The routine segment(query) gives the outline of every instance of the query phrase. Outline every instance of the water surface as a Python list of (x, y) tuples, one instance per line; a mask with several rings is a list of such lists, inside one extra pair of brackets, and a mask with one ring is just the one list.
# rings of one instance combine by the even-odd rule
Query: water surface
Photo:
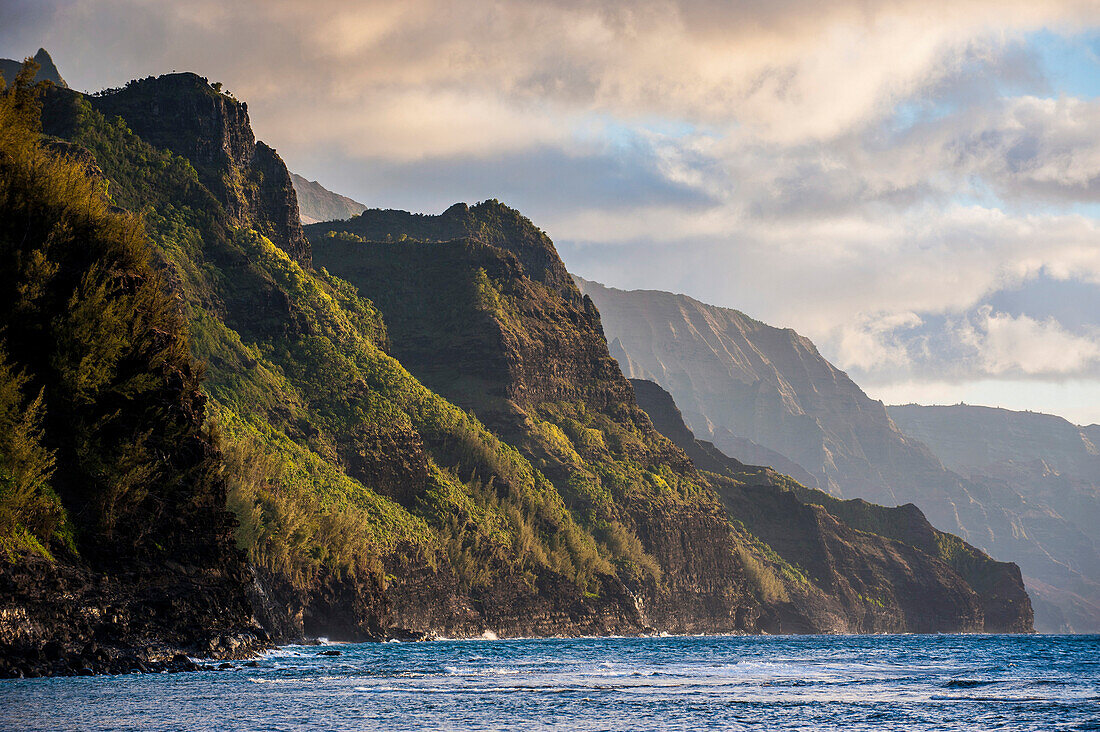
[[(0, 681), (0, 730), (298, 730), (506, 730), (775, 730), (1100, 730), (1100, 636), (940, 636), (826, 636), (561, 639), (290, 646), (269, 653), (257, 667), (183, 674)], [(336, 649), (340, 656), (319, 655)]]

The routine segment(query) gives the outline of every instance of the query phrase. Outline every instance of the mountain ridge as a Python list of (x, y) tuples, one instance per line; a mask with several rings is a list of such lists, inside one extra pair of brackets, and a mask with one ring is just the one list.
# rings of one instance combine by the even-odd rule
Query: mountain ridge
[(1020, 554), (1029, 582), (1039, 588), (1035, 598), (1043, 616), (1052, 617), (1045, 629), (1086, 631), (1100, 629), (1100, 550), (1095, 537), (1095, 527), (1100, 525), (1100, 454), (1088, 427), (1079, 427), (1056, 415), (968, 405), (933, 406), (904, 405), (887, 407), (898, 426), (930, 446), (950, 468), (992, 491), (1010, 496), (1020, 505), (1021, 524), (1036, 547), (1026, 555)]
[[(687, 427), (670, 394), (654, 382), (632, 379), (640, 404), (653, 419), (655, 427), (684, 449), (702, 469), (720, 473), (733, 480), (718, 481), (716, 486), (733, 517), (744, 519), (748, 527), (792, 563), (804, 562), (816, 584), (833, 592), (807, 596), (802, 603), (821, 608), (850, 601), (851, 596), (886, 598), (911, 581), (918, 585), (928, 581), (917, 568), (925, 563), (905, 558), (914, 550), (949, 566), (977, 593), (985, 619), (997, 617), (1000, 627), (1026, 629), (1031, 620), (1015, 620), (1016, 589), (1022, 581), (1018, 566), (994, 561), (958, 538), (935, 530), (913, 503), (890, 509), (855, 498), (844, 502), (821, 491), (806, 488), (768, 468), (748, 466), (720, 452), (713, 444), (696, 439)], [(935, 614), (938, 603), (927, 599), (941, 590), (934, 581), (914, 590), (909, 602), (898, 602), (892, 612), (911, 613), (916, 596), (925, 599), (919, 615)], [(803, 516), (802, 522), (775, 522), (774, 515)], [(762, 508), (769, 505), (783, 507), (769, 516)], [(918, 627), (927, 617), (908, 621)], [(933, 561), (933, 571), (946, 572)], [(809, 545), (815, 549), (807, 554), (805, 547)], [(877, 609), (885, 611), (885, 602)]]
[[(467, 408), (516, 445), (554, 482), (576, 512), (595, 511), (633, 531), (663, 568), (670, 565), (668, 530), (676, 520), (667, 514), (657, 526), (629, 493), (605, 505), (594, 499), (598, 494), (575, 490), (593, 473), (599, 476), (606, 449), (659, 473), (663, 481), (684, 480), (702, 483), (704, 497), (708, 484), (649, 435), (651, 421), (634, 415), (634, 394), (618, 368), (609, 369), (610, 354), (600, 314), (589, 299), (560, 279), (561, 265), (544, 266), (557, 256), (545, 234), (494, 200), (471, 206), (456, 204), (437, 216), (371, 209), (350, 220), (306, 226), (318, 264), (356, 285), (360, 292), (378, 305), (389, 326), (395, 355), (426, 383)], [(882, 617), (863, 626), (863, 611), (850, 607), (825, 622), (834, 629), (906, 628), (900, 616)], [(482, 222), (508, 221), (511, 228), (529, 227), (529, 232), (515, 238), (502, 237)], [(803, 615), (799, 621), (786, 611), (791, 627), (811, 628), (824, 621)], [(654, 596), (651, 589), (646, 600), (647, 607), (668, 607), (668, 601)], [(619, 428), (652, 448), (632, 447)], [(685, 497), (676, 499), (690, 515), (692, 501), (712, 501)], [(541, 241), (547, 254), (539, 257), (531, 245)], [(499, 349), (504, 359), (484, 360)], [(1002, 621), (990, 614), (990, 628)], [(527, 262), (536, 263), (527, 277)], [(644, 501), (656, 502), (659, 492)]]
[(774, 451), (815, 477), (816, 486), (841, 497), (857, 497), (887, 505), (917, 503), (936, 527), (957, 533), (965, 540), (1003, 559), (1019, 560), (1032, 569), (1024, 573), (1036, 580), (1036, 591), (1052, 598), (1037, 604), (1040, 626), (1049, 631), (1065, 627), (1057, 603), (1065, 604), (1082, 629), (1095, 627), (1066, 590), (1078, 586), (1081, 576), (1065, 572), (1057, 561), (1039, 561), (1047, 552), (1027, 528), (1029, 520), (1017, 509), (1021, 498), (1002, 482), (975, 481), (947, 469), (928, 445), (898, 428), (884, 405), (867, 397), (854, 382), (824, 359), (810, 341), (788, 329), (774, 328), (733, 310), (706, 305), (686, 296), (658, 291), (622, 291), (577, 278), (581, 287), (599, 306), (609, 340), (617, 342), (627, 362), (624, 370), (654, 379), (685, 404), (685, 421), (725, 452), (752, 462), (761, 461), (762, 450)]
[[(35, 82), (48, 81), (62, 88), (68, 88), (67, 84), (61, 76), (49, 53), (43, 48), (39, 48), (32, 60), (38, 67), (31, 81)], [(22, 68), (24, 62), (11, 59), (0, 59), (0, 77), (9, 85), (13, 84), (16, 77)]]
[(346, 219), (361, 213), (368, 206), (343, 195), (332, 192), (316, 181), (311, 181), (295, 173), (291, 173), (291, 179), (297, 194), (300, 218), (303, 225), (338, 219)]
[[(146, 370), (112, 385), (103, 423), (163, 446), (104, 462), (115, 441), (81, 451), (61, 431), (80, 427), (81, 400), (46, 390), (47, 433), (66, 470), (34, 486), (47, 505), (54, 489), (81, 528), (72, 556), (65, 524), (39, 523), (17, 504), (21, 525), (1, 526), (0, 541), (16, 553), (0, 558), (3, 599), (0, 647), (4, 675), (117, 671), (141, 663), (193, 669), (189, 659), (128, 657), (148, 637), (165, 653), (236, 658), (269, 644), (320, 635), (345, 640), (534, 635), (731, 632), (1027, 629), (1029, 601), (1019, 585), (1015, 619), (986, 616), (973, 588), (951, 573), (926, 573), (943, 604), (930, 618), (876, 610), (873, 600), (853, 596), (838, 612), (821, 615), (781, 599), (801, 581), (799, 571), (733, 519), (708, 480), (675, 444), (654, 429), (608, 349), (598, 310), (574, 285), (548, 236), (518, 212), (495, 201), (451, 207), (441, 218), (369, 210), (359, 216), (389, 236), (367, 245), (355, 231), (322, 232), (313, 245), (303, 235), (292, 178), (275, 150), (254, 139), (245, 105), (193, 73), (144, 78), (93, 96), (58, 87), (42, 88), (41, 138), (31, 124), (23, 142), (41, 170), (61, 165), (81, 199), (126, 232), (125, 245), (137, 263), (94, 249), (92, 236), (52, 253), (64, 259), (65, 281), (88, 283), (87, 299), (50, 295), (36, 321), (14, 305), (3, 313), (13, 338), (34, 324), (86, 317), (65, 342), (76, 383), (146, 362), (134, 356), (111, 361), (117, 339), (136, 332), (141, 344), (169, 342), (170, 351), (153, 351)], [(94, 523), (81, 491), (94, 483), (107, 495), (136, 490), (130, 522), (136, 542), (109, 571), (88, 575), (80, 566), (111, 529)], [(6, 236), (5, 298), (36, 297), (54, 268), (34, 251), (38, 237)], [(50, 386), (51, 349), (20, 348), (16, 370), (5, 376), (23, 435), (34, 437), (34, 396), (18, 374)], [(71, 477), (82, 459), (97, 467), (95, 482)], [(360, 268), (348, 282), (325, 268), (350, 262)], [(20, 229), (7, 208), (0, 208), (0, 231)], [(438, 242), (409, 238), (432, 233), (458, 237)], [(139, 292), (147, 310), (126, 305)], [(926, 570), (935, 563), (910, 554)]]

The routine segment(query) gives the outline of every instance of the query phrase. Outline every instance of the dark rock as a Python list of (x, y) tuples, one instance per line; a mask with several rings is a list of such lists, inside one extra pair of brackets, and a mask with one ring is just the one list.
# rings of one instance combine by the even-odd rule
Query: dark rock
[(246, 105), (213, 89), (206, 79), (191, 73), (177, 73), (132, 82), (117, 92), (92, 98), (94, 106), (108, 116), (121, 115), (135, 133), (154, 146), (170, 150), (190, 160), (203, 182), (225, 207), (231, 219), (238, 225), (253, 228), (265, 235), (301, 264), (308, 267), (311, 260), (310, 249), (299, 220), (297, 198), (287, 167), (273, 149), (255, 140), (250, 124)]

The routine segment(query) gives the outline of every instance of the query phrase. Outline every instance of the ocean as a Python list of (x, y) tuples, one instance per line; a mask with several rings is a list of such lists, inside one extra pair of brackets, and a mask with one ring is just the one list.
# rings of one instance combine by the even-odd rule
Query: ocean
[(1100, 636), (900, 635), (892, 636), (782, 636), (476, 640), (282, 647), (267, 654), (251, 667), (235, 661), (231, 669), (185, 673), (0, 681), (0, 729), (7, 730), (619, 730), (1062, 730), (1100, 730)]

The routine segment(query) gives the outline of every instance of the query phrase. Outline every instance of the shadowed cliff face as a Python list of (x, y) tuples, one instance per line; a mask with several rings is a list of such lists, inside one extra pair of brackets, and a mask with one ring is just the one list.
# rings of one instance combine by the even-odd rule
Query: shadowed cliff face
[(1100, 451), (1088, 428), (1080, 428), (1057, 416), (965, 405), (934, 407), (910, 405), (887, 408), (900, 429), (929, 445), (948, 467), (984, 487), (991, 496), (1012, 508), (1016, 530), (1011, 554), (1020, 564), (1036, 604), (1037, 628), (1049, 632), (1100, 632), (1100, 547), (1097, 543), (1096, 527), (1100, 525)]
[[(622, 291), (578, 279), (580, 287), (599, 307), (607, 336), (618, 342), (619, 359), (630, 375), (653, 380), (667, 389), (684, 409), (685, 422), (723, 451), (744, 461), (771, 465), (800, 479), (812, 475), (811, 485), (837, 496), (863, 498), (882, 505), (917, 504), (935, 526), (951, 532), (996, 557), (1035, 567), (1031, 559), (1045, 552), (1037, 534), (1056, 530), (1047, 517), (1029, 527), (1017, 509), (1018, 497), (1000, 487), (964, 477), (945, 468), (924, 443), (899, 431), (881, 403), (870, 399), (849, 378), (822, 357), (810, 341), (790, 330), (771, 327), (736, 311), (705, 305), (686, 296), (656, 291)], [(1037, 578), (1046, 583), (1065, 585), (1060, 558), (1048, 563)], [(1049, 627), (1047, 610), (1049, 602), (1038, 606), (1041, 626)]]
[[(87, 153), (62, 144), (40, 145), (33, 102), (13, 105), (25, 89), (0, 96), (0, 339), (0, 391), (3, 395), (0, 461), (0, 676), (67, 674), (83, 671), (124, 673), (149, 666), (162, 669), (177, 653), (237, 655), (262, 647), (265, 635), (253, 622), (244, 589), (249, 573), (233, 542), (234, 519), (225, 509), (226, 485), (219, 472), (220, 454), (205, 425), (206, 401), (199, 384), (200, 366), (191, 358), (189, 329), (150, 261), (151, 251), (139, 221), (109, 208), (101, 171)], [(173, 668), (194, 666), (187, 659), (174, 661)]]
[[(562, 274), (565, 270), (545, 235), (512, 210), (491, 201), (470, 208), (460, 203), (437, 218), (369, 210), (340, 229), (383, 239), (369, 244), (323, 235), (325, 224), (311, 226), (316, 262), (354, 285), (384, 313), (393, 354), (430, 387), (473, 412), (489, 427), (520, 449), (552, 482), (584, 525), (598, 537), (619, 531), (610, 541), (640, 542), (639, 561), (657, 562), (656, 573), (625, 566), (618, 577), (639, 598), (645, 622), (658, 628), (683, 632), (760, 630), (761, 607), (745, 588), (737, 553), (738, 540), (685, 455), (653, 429), (607, 349), (596, 310)], [(400, 240), (402, 236), (446, 235), (476, 231), (480, 237), (443, 241)]]
[[(486, 424), (517, 445), (553, 482), (582, 523), (594, 529), (602, 523), (625, 526), (660, 567), (660, 579), (619, 576), (640, 595), (644, 616), (656, 627), (692, 632), (745, 628), (796, 631), (973, 630), (986, 627), (982, 598), (950, 567), (918, 549), (881, 537), (868, 538), (821, 509), (764, 484), (762, 496), (746, 497), (750, 488), (727, 476), (703, 476), (651, 424), (635, 403), (633, 390), (612, 362), (598, 314), (590, 301), (553, 276), (559, 267), (543, 264), (554, 255), (536, 256), (528, 249), (541, 235), (531, 226), (514, 241), (495, 222), (523, 220), (494, 201), (469, 208), (460, 204), (435, 217), (369, 210), (348, 222), (331, 222), (308, 227), (318, 264), (355, 284), (384, 313), (393, 353), (429, 386), (475, 412)], [(739, 509), (785, 548), (779, 555), (728, 519), (735, 495), (745, 499)], [(696, 465), (712, 472), (736, 463), (709, 446), (691, 452)], [(991, 619), (990, 629), (1029, 629), (1026, 595), (1020, 590), (1020, 616)], [(827, 555), (811, 581), (798, 566)], [(429, 239), (458, 233), (465, 237), (447, 242)], [(520, 255), (538, 264), (529, 274)], [(849, 566), (861, 562), (868, 581)], [(792, 531), (803, 544), (789, 548)], [(757, 468), (754, 480), (772, 480)]]
[[(265, 189), (258, 182), (258, 197), (242, 197), (233, 183), (243, 174), (269, 179), (284, 168), (276, 156), (257, 147), (245, 169), (250, 134), (242, 107), (179, 75), (140, 83), (109, 96), (130, 95), (110, 109), (136, 118), (109, 119), (92, 106), (101, 102), (70, 92), (52, 94), (46, 109), (50, 132), (69, 138), (69, 149), (86, 148), (117, 206), (143, 211), (154, 258), (193, 332), (193, 354), (208, 365), (203, 387), (223, 445), (230, 503), (240, 522), (235, 536), (254, 566), (248, 597), (257, 616), (279, 641), (310, 634), (343, 639), (479, 635), (488, 628), (503, 635), (632, 633), (647, 627), (637, 605), (594, 538), (576, 525), (552, 486), (519, 454), (466, 413), (427, 389), (385, 352), (390, 340), (376, 308), (342, 281), (308, 267), (308, 249), (294, 259), (263, 232), (280, 232), (282, 208), (263, 205)], [(167, 108), (180, 115), (175, 137), (147, 119)], [(156, 148), (134, 133), (140, 122), (166, 146)]]
[(669, 394), (653, 382), (633, 379), (639, 404), (650, 415), (656, 428), (685, 450), (699, 468), (719, 474), (712, 480), (732, 518), (742, 522), (790, 563), (805, 570), (810, 583), (793, 587), (802, 599), (784, 611), (790, 615), (802, 612), (802, 619), (788, 617), (785, 628), (800, 623), (809, 627), (828, 623), (822, 618), (843, 618), (847, 626), (867, 632), (906, 628), (928, 632), (956, 627), (991, 632), (1025, 632), (1031, 629), (1031, 607), (1016, 565), (995, 561), (957, 538), (934, 529), (915, 505), (887, 508), (859, 500), (841, 501), (823, 492), (805, 488), (769, 469), (745, 465), (722, 454), (713, 444), (695, 439)]
[(308, 267), (310, 254), (298, 215), (297, 197), (287, 168), (273, 149), (255, 140), (248, 118), (247, 105), (214, 90), (205, 79), (189, 72), (133, 81), (123, 88), (91, 99), (93, 106), (107, 117), (120, 116), (137, 135), (153, 146), (171, 151), (189, 160), (198, 172), (200, 180), (224, 206), (231, 224), (254, 227), (301, 264)]

